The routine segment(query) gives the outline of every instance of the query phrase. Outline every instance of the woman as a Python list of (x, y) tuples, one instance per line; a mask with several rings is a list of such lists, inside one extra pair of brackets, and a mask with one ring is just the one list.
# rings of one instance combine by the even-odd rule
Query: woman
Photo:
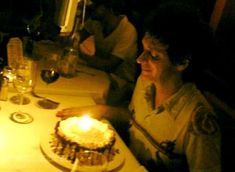
[(102, 105), (78, 108), (73, 108), (65, 109), (57, 113), (57, 116), (62, 117), (78, 114), (89, 113), (97, 118), (106, 118), (112, 122), (115, 126), (125, 126), (122, 124), (129, 124), (129, 136), (130, 134), (129, 146), (136, 158), (150, 171), (176, 171), (185, 172), (185, 171), (210, 172), (221, 171), (220, 154), (220, 131), (211, 108), (204, 97), (200, 92), (192, 81), (194, 78), (193, 68), (195, 64), (199, 59), (198, 54), (199, 49), (202, 44), (201, 39), (201, 32), (204, 27), (192, 11), (186, 7), (173, 4), (167, 4), (161, 6), (150, 15), (145, 24), (145, 34), (142, 41), (143, 45), (143, 52), (137, 59), (137, 63), (141, 64), (141, 73), (137, 81), (130, 105), (128, 109), (106, 106)]

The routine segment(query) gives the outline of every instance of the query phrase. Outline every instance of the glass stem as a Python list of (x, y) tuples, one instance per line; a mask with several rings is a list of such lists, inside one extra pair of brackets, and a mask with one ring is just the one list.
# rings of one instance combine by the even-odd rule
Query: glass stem
[(19, 93), (19, 107), (18, 111), (21, 112), (21, 106), (23, 105), (24, 95), (23, 93)]

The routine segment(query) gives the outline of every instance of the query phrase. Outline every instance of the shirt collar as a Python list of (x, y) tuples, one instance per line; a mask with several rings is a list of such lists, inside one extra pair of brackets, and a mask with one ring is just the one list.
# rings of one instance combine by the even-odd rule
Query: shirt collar
[(161, 105), (154, 110), (155, 113), (158, 114), (164, 111), (165, 110), (169, 113), (172, 118), (176, 119), (179, 114), (179, 113), (185, 105), (193, 95), (196, 91), (197, 90), (195, 85), (191, 83), (186, 83), (188, 84), (185, 84), (174, 94)]

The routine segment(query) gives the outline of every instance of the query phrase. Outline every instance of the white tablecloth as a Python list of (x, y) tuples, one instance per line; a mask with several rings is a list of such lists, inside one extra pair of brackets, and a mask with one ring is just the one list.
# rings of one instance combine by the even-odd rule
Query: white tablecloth
[(82, 65), (78, 65), (78, 72), (76, 76), (72, 78), (67, 78), (61, 77), (56, 81), (53, 83), (46, 85), (46, 83), (42, 81), (41, 77), (40, 76), (40, 72), (37, 73), (37, 78), (35, 90), (38, 93), (63, 94), (62, 95), (84, 96), (88, 96), (92, 97), (95, 101), (97, 103), (105, 103), (106, 97), (109, 89), (110, 83), (108, 76), (105, 72), (98, 70)]
[[(55, 113), (59, 110), (67, 107), (76, 106), (91, 105), (95, 104), (92, 98), (88, 97), (75, 96), (55, 95), (50, 95), (50, 97), (60, 102), (60, 104), (58, 108), (54, 110), (48, 110), (42, 109), (37, 106), (37, 98), (27, 95), (31, 100), (30, 104), (21, 106), (21, 110), (26, 112), (32, 115), (34, 119), (33, 123), (27, 124), (22, 124), (16, 123), (10, 120), (9, 116), (12, 112), (17, 111), (19, 107), (9, 101), (0, 101), (1, 108), (0, 113), (0, 171), (3, 172), (61, 172), (61, 169), (53, 165), (45, 158), (40, 149), (40, 143), (42, 135), (49, 134), (49, 131), (52, 131), (55, 125), (59, 118), (55, 117)], [(124, 164), (119, 168), (114, 171), (126, 172), (143, 171), (140, 165), (136, 160), (127, 147), (120, 138), (121, 137), (117, 136), (117, 142), (118, 146), (125, 154), (125, 159)], [(9, 93), (9, 98), (14, 95), (14, 93)]]

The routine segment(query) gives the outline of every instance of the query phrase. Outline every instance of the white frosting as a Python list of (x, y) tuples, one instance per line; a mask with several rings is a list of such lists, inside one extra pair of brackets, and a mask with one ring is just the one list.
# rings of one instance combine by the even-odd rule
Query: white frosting
[(95, 119), (91, 118), (87, 116), (83, 117), (72, 117), (65, 120), (61, 121), (58, 129), (58, 134), (62, 136), (67, 140), (77, 143), (81, 146), (93, 149), (98, 148), (100, 148), (106, 145), (110, 144), (114, 137), (114, 130), (110, 129), (108, 124), (99, 121)]

